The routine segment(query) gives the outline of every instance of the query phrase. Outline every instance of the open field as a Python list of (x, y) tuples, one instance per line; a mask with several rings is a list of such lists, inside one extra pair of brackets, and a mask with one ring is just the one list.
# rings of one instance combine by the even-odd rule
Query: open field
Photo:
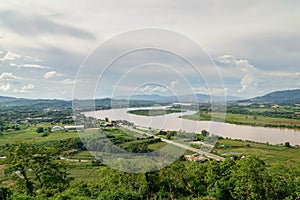
[(36, 144), (50, 143), (53, 142), (66, 139), (78, 137), (78, 133), (75, 131), (68, 131), (52, 132), (47, 136), (42, 136), (42, 134), (39, 134), (32, 130), (28, 130), (24, 131), (18, 131), (14, 133), (6, 133), (1, 136), (0, 142), (0, 146), (4, 146), (5, 144), (9, 144), (19, 142), (30, 142)]
[(271, 145), (246, 141), (223, 139), (218, 141), (219, 146), (213, 149), (220, 155), (225, 154), (229, 157), (235, 155), (239, 156), (246, 155), (246, 156), (250, 155), (254, 155), (258, 157), (266, 162), (266, 164), (273, 165), (281, 164), (286, 165), (300, 165), (300, 148), (294, 147), (289, 147), (277, 145)]

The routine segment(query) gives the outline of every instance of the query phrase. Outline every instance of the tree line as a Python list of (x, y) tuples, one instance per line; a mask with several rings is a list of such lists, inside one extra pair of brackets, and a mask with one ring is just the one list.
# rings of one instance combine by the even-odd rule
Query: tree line
[(229, 159), (222, 161), (216, 161), (210, 160), (203, 163), (185, 161), (183, 157), (169, 166), (160, 170), (144, 173), (127, 173), (119, 171), (103, 166), (94, 167), (99, 178), (98, 181), (93, 181), (73, 180), (67, 170), (65, 162), (58, 159), (59, 152), (59, 148), (48, 148), (40, 146), (36, 146), (26, 143), (18, 143), (20, 144), (10, 145), (5, 148), (7, 157), (4, 161), (5, 167), (4, 173), (6, 180), (11, 180), (10, 186), (2, 186), (0, 189), (0, 199), (7, 199), (115, 199), (227, 199), (253, 199), (257, 200), (274, 199), (300, 199), (300, 167), (278, 166), (269, 166), (263, 161), (253, 156), (247, 156), (243, 159), (237, 161)]

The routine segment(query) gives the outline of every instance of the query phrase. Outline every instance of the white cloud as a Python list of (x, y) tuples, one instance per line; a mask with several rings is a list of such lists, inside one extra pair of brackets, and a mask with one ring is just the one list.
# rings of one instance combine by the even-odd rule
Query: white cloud
[(14, 80), (21, 79), (21, 78), (14, 75), (12, 74), (14, 73), (4, 72), (0, 75), (0, 80)]
[(50, 68), (50, 67), (37, 64), (21, 64), (23, 65), (18, 65), (18, 67), (23, 68), (32, 68), (41, 69), (45, 69)]
[(10, 51), (8, 51), (3, 58), (0, 58), (1, 61), (9, 60), (13, 60), (21, 58), (21, 56), (17, 54)]
[(192, 90), (196, 93), (198, 93), (210, 95), (221, 95), (221, 96), (225, 95), (225, 94), (228, 90), (228, 88), (209, 88), (209, 89), (205, 87), (199, 87), (197, 88), (192, 88)]
[(41, 59), (29, 56), (25, 56), (24, 59), (26, 61), (40, 62), (42, 62), (42, 60)]
[(35, 86), (32, 84), (27, 84), (29, 85), (24, 85), (21, 90), (30, 90), (34, 88)]
[(250, 88), (254, 89), (252, 88), (257, 88), (258, 84), (263, 81), (261, 80), (260, 80), (251, 75), (247, 75), (249, 74), (246, 75), (242, 78), (240, 84), (241, 82), (242, 89), (241, 87), (238, 91), (238, 93), (244, 92), (246, 89)]
[(257, 70), (254, 66), (250, 64), (248, 60), (240, 59), (236, 59), (234, 56), (226, 54), (222, 56), (219, 56), (216, 60), (221, 63), (224, 64), (230, 65), (237, 68), (242, 71), (244, 72), (248, 72)]
[(76, 80), (69, 79), (65, 79), (61, 81), (63, 84), (67, 85), (71, 85), (75, 84)]
[(11, 87), (11, 85), (7, 83), (6, 85), (0, 85), (0, 90), (5, 91), (9, 91)]
[(276, 90), (286, 89), (292, 86), (296, 86), (299, 79), (299, 72), (281, 71), (271, 70), (264, 70), (257, 68), (251, 64), (248, 60), (234, 58), (236, 57), (232, 55), (226, 54), (227, 55), (219, 56), (216, 60), (220, 63), (226, 65), (226, 69), (224, 66), (221, 70), (226, 70), (226, 73), (237, 79), (240, 79), (240, 87), (236, 89), (236, 93), (248, 94), (246, 95), (253, 94), (255, 97), (258, 93), (258, 91), (263, 91), (267, 92), (271, 91)]
[(162, 86), (147, 85), (143, 87), (138, 89), (137, 92), (139, 92), (147, 94), (159, 93), (163, 93), (169, 90), (167, 88)]
[(232, 64), (233, 63), (235, 59), (234, 56), (228, 54), (224, 54), (226, 55), (219, 56), (216, 60), (221, 63), (226, 64)]
[(14, 67), (18, 66), (16, 63), (12, 63), (11, 61), (10, 66)]
[(62, 76), (62, 74), (58, 73), (55, 71), (49, 71), (51, 72), (47, 72), (44, 76), (45, 79), (47, 79), (55, 77)]
[(36, 87), (32, 84), (27, 84), (29, 85), (25, 85), (19, 90), (15, 89), (14, 92), (17, 93), (27, 93), (32, 92), (32, 90)]
[(176, 86), (177, 84), (178, 86), (179, 80), (174, 80), (176, 81), (171, 81), (170, 86), (172, 88)]

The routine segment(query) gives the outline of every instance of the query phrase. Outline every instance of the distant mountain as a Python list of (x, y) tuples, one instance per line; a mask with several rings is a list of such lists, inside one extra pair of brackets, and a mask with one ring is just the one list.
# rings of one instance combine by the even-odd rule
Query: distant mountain
[(130, 101), (135, 100), (141, 100), (145, 101), (145, 100), (149, 101), (164, 102), (175, 102), (177, 101), (176, 97), (172, 96), (162, 96), (155, 94), (151, 95), (134, 95), (130, 97), (126, 97), (123, 99), (129, 99)]
[(8, 97), (0, 96), (0, 108), (20, 107), (30, 107), (38, 109), (53, 108), (71, 108), (71, 104), (72, 105), (70, 101), (61, 100), (43, 99), (28, 99), (22, 98)]
[(260, 102), (279, 103), (300, 103), (300, 89), (294, 89), (296, 90), (292, 90), (278, 91), (267, 94), (263, 96), (257, 97), (250, 99), (249, 99), (245, 101), (256, 102)]
[(75, 100), (71, 103), (73, 103), (73, 108), (75, 108), (77, 110), (93, 110), (94, 108), (98, 110), (101, 109), (120, 108), (134, 107), (138, 107), (151, 106), (156, 104), (157, 103), (156, 101), (144, 100), (133, 100), (119, 99), (103, 98), (105, 99), (85, 100)]
[(0, 96), (0, 103), (11, 101), (15, 100), (18, 98), (10, 97)]
[[(175, 96), (163, 96), (155, 94), (151, 95), (134, 95), (130, 97), (120, 97), (116, 99), (121, 99), (140, 100), (155, 101), (159, 103), (169, 103), (182, 102), (186, 103), (191, 102), (191, 103), (200, 102), (207, 102), (211, 100), (212, 99), (218, 101), (224, 101), (224, 97), (219, 96), (215, 96), (211, 97), (210, 95), (202, 94), (191, 94)], [(238, 97), (228, 96), (226, 98), (227, 101), (234, 101), (239, 99)]]
[(0, 96), (0, 109), (9, 110), (10, 108), (23, 109), (34, 109), (38, 110), (45, 109), (71, 109), (73, 104), (77, 109), (84, 110), (90, 110), (95, 108), (98, 109), (120, 108), (129, 107), (150, 106), (155, 104), (158, 102), (151, 100), (130, 100), (130, 101), (122, 99), (118, 100), (108, 98), (91, 100), (76, 100), (72, 101), (51, 99), (30, 99), (20, 98), (8, 97)]
[[(122, 108), (127, 107), (136, 107), (151, 106), (157, 104), (166, 105), (170, 103), (174, 103), (179, 102), (186, 103), (207, 102), (211, 100), (211, 98), (209, 95), (201, 94), (195, 94), (176, 96), (162, 96), (155, 94), (151, 95), (135, 95), (131, 97), (121, 97), (112, 99), (108, 98), (91, 100), (75, 100), (73, 101), (69, 100), (43, 99), (30, 99), (10, 97), (0, 96), (0, 109), (4, 109), (8, 110), (13, 107), (19, 109), (27, 108), (32, 109), (46, 109), (50, 108), (55, 109), (71, 109), (73, 104), (77, 109), (82, 110), (88, 110), (96, 108), (97, 109)], [(219, 100), (221, 101), (225, 99), (214, 95), (213, 100)], [(236, 97), (227, 97), (227, 101), (236, 100)]]

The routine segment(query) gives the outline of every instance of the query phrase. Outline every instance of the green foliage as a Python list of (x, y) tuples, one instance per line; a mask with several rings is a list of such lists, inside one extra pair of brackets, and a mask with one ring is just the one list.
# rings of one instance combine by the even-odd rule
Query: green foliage
[(239, 161), (232, 171), (232, 174), (231, 181), (235, 183), (233, 187), (232, 194), (233, 198), (243, 200), (248, 200), (253, 199), (260, 200), (266, 199), (265, 194), (266, 196), (266, 190), (264, 187), (265, 177), (266, 173), (266, 169), (264, 165), (264, 162), (255, 157), (249, 157), (249, 158)]
[(201, 135), (205, 137), (209, 136), (209, 132), (206, 130), (202, 130), (201, 133)]
[(235, 154), (240, 156), (247, 155), (257, 156), (258, 158), (263, 160), (268, 165), (284, 165), (296, 167), (300, 163), (300, 159), (299, 155), (300, 149), (299, 147), (292, 147), (288, 148), (283, 145), (274, 145), (248, 141), (236, 140), (222, 139), (218, 140), (219, 146), (216, 146), (214, 150), (216, 152), (220, 155), (224, 155), (229, 158)]
[(9, 198), (13, 193), (10, 188), (2, 187), (0, 187), (0, 199), (4, 200), (9, 199)]
[(44, 133), (44, 128), (42, 127), (38, 127), (36, 130), (37, 133)]
[(150, 116), (154, 116), (165, 115), (175, 113), (179, 113), (184, 111), (180, 109), (165, 109), (167, 110), (163, 109), (140, 109), (138, 110), (132, 110), (128, 111), (128, 113), (137, 115)]
[[(223, 161), (209, 161), (201, 163), (182, 161), (177, 161), (165, 168), (143, 174), (126, 173), (109, 168), (105, 166), (93, 167), (95, 170), (93, 176), (99, 177), (98, 181), (89, 181), (77, 180), (71, 183), (70, 186), (64, 185), (62, 190), (51, 193), (43, 193), (42, 190), (35, 191), (34, 195), (38, 199), (44, 199), (47, 195), (51, 199), (103, 199), (107, 200), (114, 199), (195, 199), (220, 199), (224, 200), (237, 199), (296, 199), (300, 197), (300, 182), (299, 169), (285, 167), (281, 165), (269, 167), (261, 160), (256, 157), (249, 156), (244, 159), (235, 161), (230, 159)], [(10, 190), (4, 189), (2, 193), (20, 199), (30, 199), (30, 194), (22, 192), (23, 190), (18, 189)], [(37, 181), (32, 181), (33, 188), (36, 188)], [(30, 170), (27, 171), (29, 177)], [(14, 191), (13, 195), (9, 191)]]
[(34, 196), (38, 194), (46, 197), (51, 196), (58, 192), (62, 192), (68, 185), (71, 179), (68, 177), (68, 173), (66, 171), (66, 167), (64, 163), (58, 160), (59, 151), (55, 149), (46, 148), (32, 145), (28, 143), (18, 143), (20, 144), (11, 145), (7, 146), (6, 151), (7, 153), (5, 161), (6, 167), (5, 172), (6, 176), (16, 181), (14, 188), (17, 192), (25, 193), (31, 196)]

